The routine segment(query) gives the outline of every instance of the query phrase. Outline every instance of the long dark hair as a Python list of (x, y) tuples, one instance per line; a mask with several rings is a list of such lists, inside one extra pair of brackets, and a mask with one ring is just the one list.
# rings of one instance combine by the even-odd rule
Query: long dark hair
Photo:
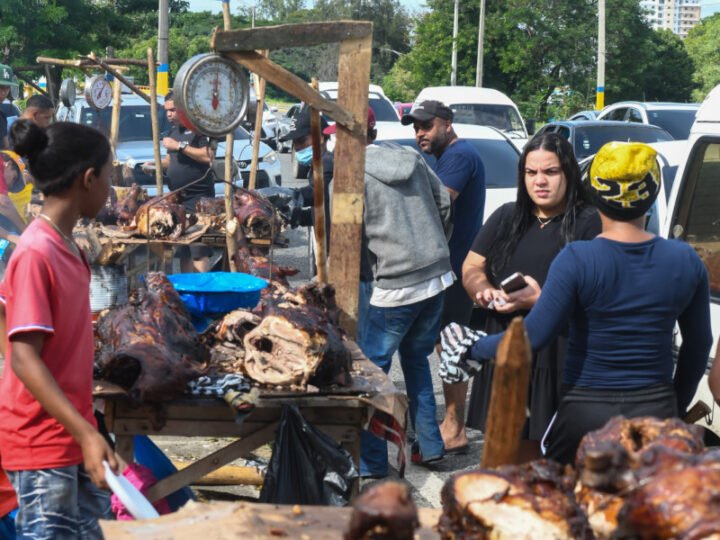
[(555, 133), (543, 133), (535, 136), (524, 147), (518, 166), (518, 189), (512, 220), (501, 220), (500, 226), (488, 251), (487, 262), (491, 274), (497, 278), (502, 278), (498, 274), (508, 263), (516, 248), (519, 241), (536, 218), (533, 213), (535, 205), (529, 195), (525, 182), (525, 172), (526, 160), (529, 153), (538, 150), (553, 152), (557, 155), (566, 180), (565, 210), (561, 223), (561, 234), (563, 245), (574, 240), (576, 216), (580, 213), (584, 204), (582, 197), (581, 174), (572, 146), (564, 137)]

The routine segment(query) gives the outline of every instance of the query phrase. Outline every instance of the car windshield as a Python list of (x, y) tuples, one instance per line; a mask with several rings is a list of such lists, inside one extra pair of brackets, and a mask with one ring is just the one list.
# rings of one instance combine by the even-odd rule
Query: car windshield
[[(517, 188), (517, 173), (519, 158), (519, 153), (512, 143), (506, 140), (495, 140), (462, 138), (475, 147), (483, 158), (483, 164), (485, 169), (486, 187), (491, 188)], [(417, 145), (415, 139), (397, 139), (399, 140), (387, 141), (411, 147), (422, 155), (431, 167), (435, 164), (436, 159), (433, 155), (422, 152)]]
[(667, 110), (647, 111), (649, 123), (662, 128), (672, 135), (674, 139), (679, 140), (688, 139), (691, 128), (695, 120), (697, 109), (690, 109), (688, 110)]
[(517, 111), (512, 107), (508, 105), (480, 104), (452, 104), (451, 107), (454, 113), (454, 123), (460, 123), (491, 126), (508, 133), (516, 132), (525, 138), (525, 131), (520, 117)]
[[(146, 140), (152, 140), (151, 114), (149, 105), (122, 105), (120, 111), (120, 121), (118, 138), (119, 142)], [(82, 107), (79, 123), (93, 127), (108, 135), (110, 131), (112, 108), (110, 107), (100, 110), (90, 107)], [(169, 132), (171, 127), (163, 108), (159, 105), (158, 109), (159, 131), (161, 136)]]
[(643, 142), (647, 143), (669, 141), (673, 140), (670, 134), (663, 130), (644, 127), (642, 125), (638, 125), (631, 128), (632, 124), (618, 126), (594, 126), (590, 128), (579, 126), (575, 128), (574, 150), (578, 160), (594, 154), (606, 143), (612, 141), (639, 142)]

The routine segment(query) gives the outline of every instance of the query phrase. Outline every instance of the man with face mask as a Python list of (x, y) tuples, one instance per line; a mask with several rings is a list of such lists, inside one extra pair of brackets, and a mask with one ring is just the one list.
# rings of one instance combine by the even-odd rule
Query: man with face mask
[[(308, 185), (298, 189), (303, 199), (303, 211), (298, 214), (294, 220), (293, 226), (313, 226), (312, 208), (313, 200), (313, 186), (314, 178), (312, 168), (312, 138), (310, 128), (310, 107), (306, 105), (294, 121), (294, 125), (290, 132), (280, 138), (280, 142), (292, 141), (295, 157), (298, 162), (307, 172), (305, 177), (309, 181)], [(324, 187), (326, 204), (325, 209), (326, 224), (330, 223), (330, 192), (329, 187), (333, 178), (334, 170), (333, 153), (328, 150), (326, 144), (327, 138), (323, 135), (322, 146), (322, 159)], [(320, 120), (322, 131), (329, 126), (322, 115)], [(329, 234), (330, 227), (326, 225), (326, 230)]]

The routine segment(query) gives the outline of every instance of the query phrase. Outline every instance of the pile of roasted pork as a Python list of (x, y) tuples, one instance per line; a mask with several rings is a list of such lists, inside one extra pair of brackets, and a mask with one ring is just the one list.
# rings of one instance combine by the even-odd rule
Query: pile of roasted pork
[(576, 470), (545, 461), (461, 473), (448, 481), (442, 491), (443, 511), (438, 528), (443, 539), (577, 539), (689, 539), (720, 538), (720, 450), (705, 450), (702, 440), (693, 427), (675, 419), (661, 420), (648, 417), (631, 419), (615, 417), (602, 429), (590, 433), (583, 439), (577, 453)]
[[(97, 216), (96, 221), (106, 225), (116, 225), (127, 231), (134, 231), (139, 235), (149, 238), (157, 239), (178, 240), (195, 221), (219, 232), (224, 232), (226, 221), (224, 198), (205, 198), (197, 202), (194, 215), (188, 215), (183, 207), (177, 194), (146, 200), (145, 191), (135, 183), (122, 197), (118, 198), (113, 190), (107, 204)], [(279, 213), (268, 199), (256, 192), (240, 188), (236, 188), (233, 198), (233, 209), (242, 234), (247, 239), (255, 239), (274, 240), (285, 227), (284, 221)]]
[(95, 377), (124, 387), (135, 403), (160, 402), (183, 395), (188, 382), (204, 373), (239, 373), (260, 385), (302, 390), (309, 386), (350, 385), (352, 361), (338, 325), (338, 312), (332, 286), (311, 283), (295, 290), (276, 283), (270, 285), (255, 310), (235, 310), (214, 324), (202, 335), (198, 334), (182, 301), (163, 273), (150, 273), (145, 277), (146, 289), (134, 292), (128, 304), (101, 312), (96, 325)]

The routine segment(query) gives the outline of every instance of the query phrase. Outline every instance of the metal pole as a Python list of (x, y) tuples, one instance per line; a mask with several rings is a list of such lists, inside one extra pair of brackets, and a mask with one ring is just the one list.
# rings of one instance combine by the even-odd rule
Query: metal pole
[(158, 19), (158, 55), (157, 82), (157, 93), (163, 96), (167, 94), (169, 87), (168, 62), (168, 43), (169, 11), (168, 0), (159, 0)]
[(605, 61), (606, 57), (605, 32), (605, 0), (598, 0), (598, 43), (597, 76), (596, 99), (596, 110), (600, 110), (604, 107), (605, 89)]
[(459, 0), (455, 0), (454, 9), (454, 16), (453, 31), (452, 46), (451, 79), (451, 85), (454, 86), (457, 84), (457, 39), (458, 35), (459, 15)]
[(485, 16), (485, 0), (480, 0), (480, 9), (478, 31), (477, 63), (476, 68), (476, 87), (482, 87), (483, 79), (484, 36)]
[(163, 195), (163, 169), (161, 163), (161, 158), (159, 134), (158, 109), (157, 104), (157, 83), (155, 75), (155, 68), (154, 53), (152, 48), (147, 48), (147, 65), (150, 89), (150, 96), (151, 124), (153, 140), (153, 151), (156, 168), (155, 172), (157, 195)]

